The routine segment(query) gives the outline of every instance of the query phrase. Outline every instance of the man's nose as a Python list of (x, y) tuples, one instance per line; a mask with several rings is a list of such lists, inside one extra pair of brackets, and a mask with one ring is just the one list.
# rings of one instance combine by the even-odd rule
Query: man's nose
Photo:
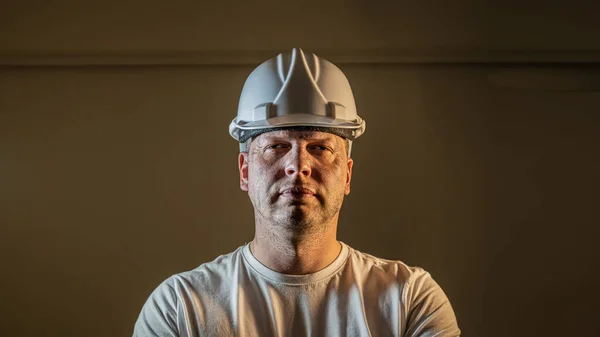
[(288, 153), (289, 157), (288, 162), (287, 160), (285, 171), (287, 176), (303, 175), (309, 177), (311, 174), (310, 156), (306, 149), (298, 148), (299, 149), (294, 149)]

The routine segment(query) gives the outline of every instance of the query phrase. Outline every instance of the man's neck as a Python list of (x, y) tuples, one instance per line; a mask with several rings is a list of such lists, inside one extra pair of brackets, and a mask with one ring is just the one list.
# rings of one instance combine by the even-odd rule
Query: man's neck
[(336, 239), (335, 228), (332, 228), (332, 233), (322, 233), (316, 237), (308, 235), (299, 240), (292, 240), (257, 232), (255, 238), (250, 244), (251, 251), (257, 260), (270, 269), (283, 274), (299, 275), (310, 274), (321, 270), (330, 264), (337, 258), (341, 251), (341, 245)]

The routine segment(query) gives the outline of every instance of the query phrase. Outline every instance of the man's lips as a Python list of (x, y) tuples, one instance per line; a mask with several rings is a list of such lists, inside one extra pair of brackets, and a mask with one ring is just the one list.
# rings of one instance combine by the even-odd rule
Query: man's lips
[(292, 188), (287, 188), (281, 191), (280, 194), (287, 197), (296, 198), (306, 198), (311, 197), (315, 195), (314, 191), (308, 188), (300, 187), (290, 187)]

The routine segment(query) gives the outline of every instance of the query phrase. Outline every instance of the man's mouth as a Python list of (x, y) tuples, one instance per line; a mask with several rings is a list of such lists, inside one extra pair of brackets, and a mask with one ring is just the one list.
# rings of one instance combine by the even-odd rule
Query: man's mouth
[(308, 188), (300, 187), (290, 187), (292, 188), (288, 188), (281, 191), (281, 195), (288, 198), (297, 199), (302, 199), (314, 197), (315, 193), (314, 191)]

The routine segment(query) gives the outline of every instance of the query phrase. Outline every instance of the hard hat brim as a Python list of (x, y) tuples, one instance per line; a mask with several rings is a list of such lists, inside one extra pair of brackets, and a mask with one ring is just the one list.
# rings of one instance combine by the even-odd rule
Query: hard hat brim
[(360, 136), (366, 129), (366, 125), (365, 121), (359, 118), (354, 121), (335, 119), (329, 117), (304, 114), (293, 114), (284, 116), (274, 117), (264, 120), (256, 121), (248, 123), (239, 123), (236, 118), (231, 123), (229, 129), (231, 136), (240, 142), (243, 142), (257, 134), (254, 130), (261, 130), (263, 134), (271, 129), (288, 129), (296, 127), (307, 127), (316, 129), (320, 128), (325, 129), (339, 129), (339, 132), (332, 132), (350, 140), (353, 140)]

